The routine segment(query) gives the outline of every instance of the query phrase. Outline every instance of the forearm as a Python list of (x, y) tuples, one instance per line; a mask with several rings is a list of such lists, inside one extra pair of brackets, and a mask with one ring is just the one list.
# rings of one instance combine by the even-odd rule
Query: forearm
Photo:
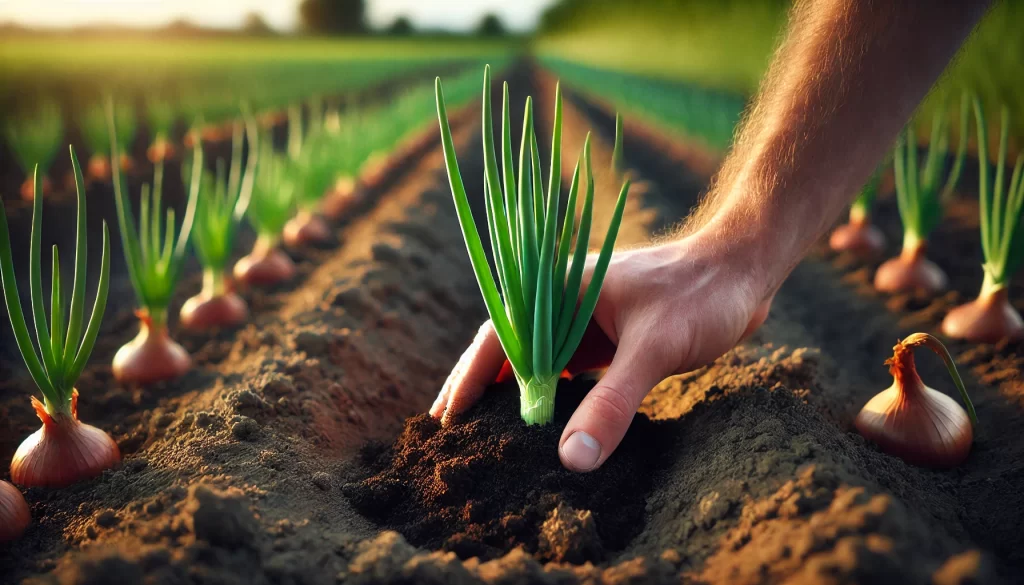
[(966, 1), (813, 0), (796, 7), (789, 35), (776, 55), (754, 105), (694, 225), (712, 244), (745, 259), (757, 276), (766, 296), (772, 294), (808, 249), (831, 225), (893, 144), (894, 138), (983, 14), (988, 3)]

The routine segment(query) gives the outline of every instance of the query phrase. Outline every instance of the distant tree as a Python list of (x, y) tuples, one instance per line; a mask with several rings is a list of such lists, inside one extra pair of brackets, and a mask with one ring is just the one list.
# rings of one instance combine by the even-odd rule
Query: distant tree
[(363, 0), (303, 0), (299, 5), (299, 14), (302, 27), (307, 32), (319, 34), (357, 34), (365, 31), (365, 4)]
[(492, 13), (487, 13), (480, 21), (476, 29), (477, 34), (481, 36), (501, 36), (505, 34), (506, 30), (504, 25), (498, 16)]
[(262, 16), (256, 12), (251, 12), (246, 15), (243, 23), (242, 30), (247, 34), (254, 36), (266, 36), (274, 34), (275, 31), (270, 27)]
[(397, 17), (385, 31), (387, 34), (397, 36), (407, 36), (413, 34), (415, 31), (413, 26), (408, 17), (403, 15)]

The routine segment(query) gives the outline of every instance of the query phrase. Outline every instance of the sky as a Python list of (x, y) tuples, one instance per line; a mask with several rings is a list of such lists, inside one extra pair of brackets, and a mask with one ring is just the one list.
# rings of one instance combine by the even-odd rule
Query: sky
[[(226, 28), (238, 27), (247, 13), (258, 11), (273, 28), (287, 30), (295, 28), (298, 0), (0, 0), (0, 22), (13, 22), (29, 26), (68, 27), (86, 24), (117, 24), (137, 26), (158, 26), (183, 17), (199, 25)], [(416, 27), (439, 28), (462, 31), (472, 29), (484, 14), (491, 12), (498, 14), (510, 29), (527, 30), (534, 26), (541, 12), (553, 0), (401, 0), (367, 0), (368, 15), (371, 26), (385, 26), (401, 15), (409, 16)]]

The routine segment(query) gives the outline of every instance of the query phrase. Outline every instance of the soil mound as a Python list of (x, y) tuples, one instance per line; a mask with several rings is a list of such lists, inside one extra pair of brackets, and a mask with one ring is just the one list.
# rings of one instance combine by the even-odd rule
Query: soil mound
[(373, 445), (363, 450), (363, 479), (344, 485), (343, 492), (359, 511), (386, 527), (399, 531), (415, 546), (452, 551), (462, 558), (493, 559), (520, 546), (540, 559), (570, 563), (601, 562), (612, 552), (622, 550), (643, 527), (646, 498), (658, 470), (665, 467), (664, 449), (652, 448), (663, 441), (665, 425), (638, 414), (620, 447), (600, 469), (588, 474), (571, 473), (560, 464), (557, 449), (560, 435), (573, 410), (595, 383), (581, 380), (560, 382), (553, 425), (528, 426), (519, 418), (519, 393), (514, 383), (495, 385), (478, 404), (445, 427), (428, 415), (412, 417), (392, 447)]

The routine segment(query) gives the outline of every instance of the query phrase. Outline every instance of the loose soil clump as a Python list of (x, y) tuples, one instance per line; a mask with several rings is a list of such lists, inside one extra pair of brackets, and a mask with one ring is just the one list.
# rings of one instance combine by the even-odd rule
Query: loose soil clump
[(456, 553), (461, 558), (493, 559), (519, 546), (541, 560), (575, 563), (600, 562), (623, 548), (642, 530), (646, 497), (660, 469), (664, 468), (666, 450), (653, 447), (664, 444), (662, 437), (666, 423), (656, 423), (639, 413), (615, 454), (598, 471), (582, 474), (565, 470), (558, 457), (558, 443), (566, 422), (594, 382), (589, 380), (561, 381), (556, 398), (555, 422), (542, 426), (527, 426), (519, 416), (519, 394), (514, 382), (493, 386), (480, 403), (445, 425), (426, 414), (410, 418), (392, 446), (369, 445), (362, 453), (364, 479), (346, 484), (342, 490), (356, 509), (385, 526), (403, 534), (410, 543), (430, 549), (442, 549)]

